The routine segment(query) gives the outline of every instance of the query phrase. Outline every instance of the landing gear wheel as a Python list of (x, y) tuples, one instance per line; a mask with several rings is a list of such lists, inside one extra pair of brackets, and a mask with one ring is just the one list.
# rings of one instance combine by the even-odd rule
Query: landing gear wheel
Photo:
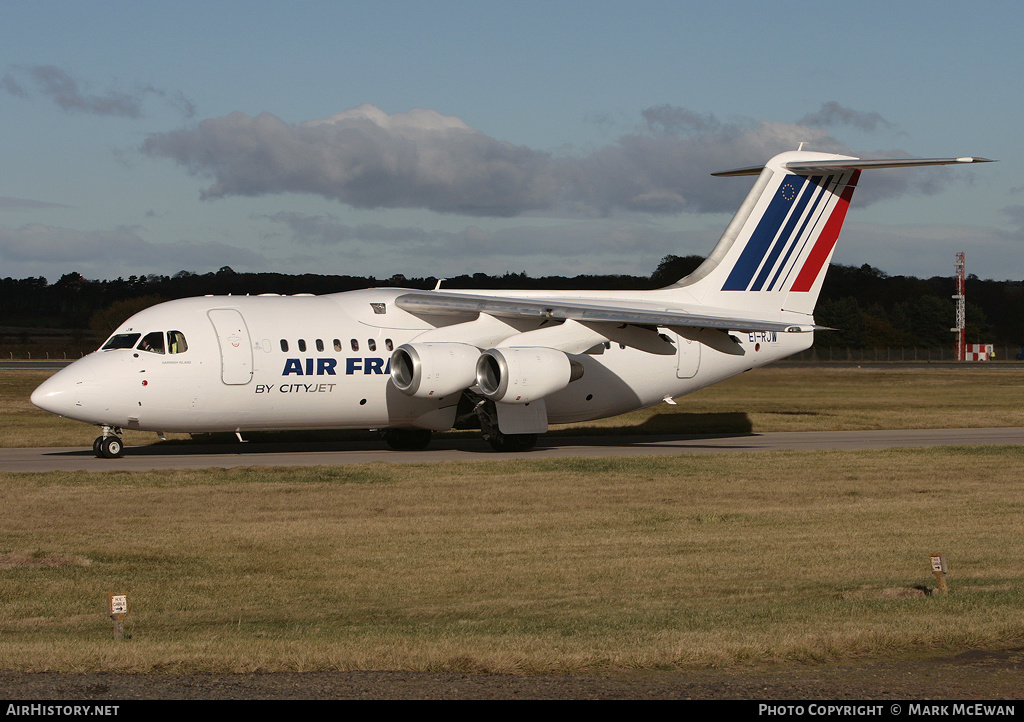
[(111, 435), (106, 437), (99, 437), (94, 443), (94, 449), (98, 457), (110, 459), (115, 458), (121, 458), (124, 453), (123, 441), (117, 435)]
[(493, 450), (500, 452), (523, 452), (528, 451), (534, 448), (537, 442), (538, 436), (535, 434), (512, 434), (492, 433), (487, 439)]
[(386, 429), (383, 433), (384, 441), (391, 449), (398, 450), (421, 450), (426, 448), (429, 444), (432, 437), (432, 431), (424, 429)]

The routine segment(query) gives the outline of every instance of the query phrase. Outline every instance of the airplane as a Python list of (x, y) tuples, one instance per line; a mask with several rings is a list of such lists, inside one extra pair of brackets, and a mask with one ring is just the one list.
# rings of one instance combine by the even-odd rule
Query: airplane
[(242, 442), (244, 432), (316, 429), (377, 429), (392, 449), (425, 449), (434, 431), (477, 427), (495, 451), (529, 451), (550, 425), (599, 419), (662, 403), (809, 348), (815, 331), (814, 308), (859, 176), (863, 170), (991, 162), (977, 157), (875, 160), (800, 150), (783, 152), (762, 165), (711, 174), (717, 176), (757, 176), (752, 188), (709, 256), (694, 272), (666, 287), (649, 291), (494, 291), (374, 288), (324, 295), (205, 296), (163, 302), (129, 317), (98, 349), (57, 372), (32, 392), (31, 403), (49, 412), (101, 427), (92, 449), (100, 459), (123, 456), (123, 429), (165, 432), (234, 432)]

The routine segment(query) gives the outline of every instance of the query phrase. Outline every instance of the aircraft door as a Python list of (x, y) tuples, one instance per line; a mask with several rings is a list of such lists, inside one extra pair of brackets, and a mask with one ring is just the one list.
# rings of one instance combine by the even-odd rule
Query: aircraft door
[(677, 357), (677, 378), (683, 379), (694, 377), (698, 371), (700, 360), (700, 349), (701, 345), (697, 339), (697, 333), (691, 338), (677, 333), (677, 344), (678, 348)]
[(253, 373), (253, 358), (252, 345), (246, 324), (240, 312), (235, 309), (214, 309), (207, 312), (217, 334), (221, 359), (222, 380), (225, 385), (244, 385), (251, 381)]

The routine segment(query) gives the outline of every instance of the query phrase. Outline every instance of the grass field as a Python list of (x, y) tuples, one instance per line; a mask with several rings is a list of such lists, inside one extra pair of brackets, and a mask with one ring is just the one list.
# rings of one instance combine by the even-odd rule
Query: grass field
[[(5, 520), (0, 538), (0, 668), (21, 670), (210, 671), (377, 669), (523, 672), (674, 668), (791, 660), (808, 661), (946, 649), (1019, 647), (1024, 641), (1024, 570), (1019, 561), (1024, 451), (1014, 448), (951, 449), (819, 454), (791, 452), (625, 459), (273, 469), (208, 470), (201, 472), (3, 475), (0, 484)], [(128, 593), (130, 641), (115, 641), (105, 611), (107, 591)], [(929, 595), (931, 552), (947, 554), (951, 594)]]
[[(349, 669), (451, 670), (513, 672), (664, 669), (916, 654), (939, 650), (1019, 648), (1024, 642), (1024, 569), (1019, 562), (1024, 450), (1013, 446), (860, 452), (783, 452), (610, 459), (497, 462), (164, 472), (0, 474), (0, 668), (33, 671), (223, 671)], [(1020, 426), (1020, 370), (872, 371), (780, 368), (757, 371), (612, 427), (665, 425), (663, 410), (748, 424), (754, 430), (918, 426)], [(108, 591), (129, 595), (128, 641), (115, 641), (105, 611)], [(934, 594), (928, 554), (942, 552), (950, 562), (949, 595)], [(2, 428), (13, 431), (31, 413), (10, 399)], [(19, 384), (0, 373), (7, 394)], [(878, 411), (909, 405), (910, 413)], [(36, 428), (54, 434), (46, 418)], [(806, 390), (810, 378), (821, 393)]]

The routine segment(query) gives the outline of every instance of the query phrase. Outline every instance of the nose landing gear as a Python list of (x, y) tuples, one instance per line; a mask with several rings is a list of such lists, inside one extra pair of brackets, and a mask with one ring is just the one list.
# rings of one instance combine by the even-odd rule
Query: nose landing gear
[(108, 426), (102, 426), (103, 434), (95, 439), (93, 443), (93, 451), (97, 458), (119, 458), (123, 456), (124, 452), (123, 442), (118, 434), (122, 433), (122, 429)]

